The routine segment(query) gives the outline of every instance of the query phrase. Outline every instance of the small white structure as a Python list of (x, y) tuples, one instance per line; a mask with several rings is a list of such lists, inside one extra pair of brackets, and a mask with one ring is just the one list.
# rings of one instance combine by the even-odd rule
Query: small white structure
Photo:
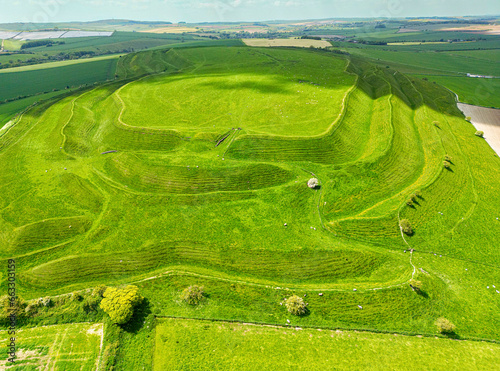
[(308, 182), (308, 187), (312, 189), (314, 189), (318, 187), (319, 185), (319, 180), (316, 178), (311, 178)]

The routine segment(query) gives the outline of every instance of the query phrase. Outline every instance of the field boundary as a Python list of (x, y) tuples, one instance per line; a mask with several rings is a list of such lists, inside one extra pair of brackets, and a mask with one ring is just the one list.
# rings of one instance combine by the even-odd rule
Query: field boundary
[(495, 339), (491, 339), (468, 337), (450, 337), (438, 334), (412, 332), (408, 331), (399, 331), (383, 330), (363, 328), (356, 328), (334, 327), (327, 326), (295, 325), (291, 325), (272, 323), (237, 320), (231, 320), (212, 318), (184, 317), (180, 316), (154, 315), (155, 320), (160, 319), (171, 319), (186, 320), (225, 323), (232, 323), (246, 325), (250, 325), (266, 327), (275, 327), (287, 329), (305, 329), (330, 330), (334, 331), (338, 330), (343, 331), (360, 332), (382, 334), (390, 334), (417, 337), (426, 337), (430, 338), (432, 337), (445, 340), (455, 340), (466, 341), (485, 342), (497, 344), (500, 344), (500, 341)]

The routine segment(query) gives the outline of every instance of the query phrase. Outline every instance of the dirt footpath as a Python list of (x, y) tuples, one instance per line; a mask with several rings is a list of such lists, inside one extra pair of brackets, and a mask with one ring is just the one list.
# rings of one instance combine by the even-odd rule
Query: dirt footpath
[(471, 105), (460, 103), (458, 103), (458, 108), (463, 112), (466, 117), (471, 117), (471, 121), (476, 129), (484, 132), (484, 138), (495, 152), (500, 156), (500, 109), (487, 108)]

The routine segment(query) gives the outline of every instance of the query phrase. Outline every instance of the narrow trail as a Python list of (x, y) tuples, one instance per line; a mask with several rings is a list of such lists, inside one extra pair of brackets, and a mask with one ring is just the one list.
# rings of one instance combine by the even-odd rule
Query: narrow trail
[(414, 276), (416, 272), (416, 266), (414, 265), (412, 260), (413, 256), (413, 250), (409, 244), (404, 236), (403, 228), (401, 226), (401, 220), (400, 215), (401, 207), (399, 211), (398, 209), (398, 220), (401, 236), (404, 242), (408, 247), (410, 254), (410, 264), (413, 268), (412, 279), (414, 279)]
[(65, 133), (64, 132), (65, 129), (69, 124), (72, 120), (74, 116), (75, 102), (82, 97), (97, 89), (98, 88), (95, 88), (76, 97), (71, 101), (71, 112), (70, 116), (66, 122), (61, 128), (60, 133), (63, 139), (60, 148), (63, 153), (69, 157), (73, 159), (77, 159), (75, 156), (71, 155), (66, 151), (65, 146), (65, 145), (67, 141), (67, 137)]

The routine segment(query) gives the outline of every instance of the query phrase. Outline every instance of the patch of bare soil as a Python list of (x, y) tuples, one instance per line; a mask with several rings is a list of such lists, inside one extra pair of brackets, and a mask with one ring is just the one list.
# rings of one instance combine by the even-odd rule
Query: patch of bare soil
[(460, 103), (458, 103), (458, 108), (463, 112), (466, 117), (471, 117), (471, 122), (477, 130), (484, 132), (484, 138), (495, 152), (500, 156), (500, 109), (487, 108)]
[(440, 30), (442, 31), (454, 31), (467, 32), (483, 34), (488, 35), (500, 35), (500, 25), (475, 25), (471, 26), (464, 27), (450, 28), (444, 28)]

